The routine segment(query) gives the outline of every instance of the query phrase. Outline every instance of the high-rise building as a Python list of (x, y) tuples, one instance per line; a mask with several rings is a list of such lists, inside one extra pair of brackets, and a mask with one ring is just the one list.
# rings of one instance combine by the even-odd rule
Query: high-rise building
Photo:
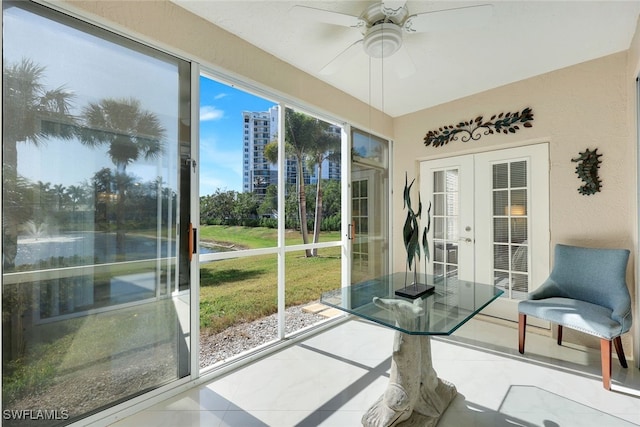
[[(243, 111), (243, 192), (252, 192), (260, 196), (265, 196), (267, 186), (272, 184), (277, 185), (277, 166), (269, 162), (264, 155), (264, 148), (270, 142), (276, 140), (278, 133), (278, 106), (273, 106), (268, 111), (258, 112)], [(332, 161), (324, 160), (322, 167), (322, 179), (334, 179), (339, 180), (341, 175), (341, 166), (339, 161)], [(295, 159), (289, 157), (286, 161), (285, 180), (287, 184), (296, 184), (297, 170), (297, 164)], [(318, 178), (315, 170), (308, 170), (306, 163), (303, 167), (304, 184), (316, 183)], [(329, 131), (340, 135), (342, 129), (337, 126), (331, 126)]]
[(277, 183), (277, 169), (264, 157), (264, 148), (268, 143), (276, 138), (277, 134), (278, 112), (278, 106), (275, 106), (264, 112), (255, 112), (243, 111), (243, 192), (253, 192), (260, 196), (264, 196), (268, 184)]

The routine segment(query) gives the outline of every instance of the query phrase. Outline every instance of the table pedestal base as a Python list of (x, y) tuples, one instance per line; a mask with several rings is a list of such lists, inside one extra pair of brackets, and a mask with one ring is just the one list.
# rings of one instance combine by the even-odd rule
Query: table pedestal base
[[(414, 426), (427, 427), (435, 426), (447, 407), (457, 394), (455, 386), (438, 378), (432, 364), (430, 335), (411, 335), (396, 331), (394, 339), (394, 345), (389, 383), (386, 391), (365, 414), (362, 419), (363, 426), (368, 427)], [(399, 312), (398, 321), (406, 320), (408, 316), (407, 308), (418, 311), (418, 303), (412, 307), (405, 303), (398, 307), (384, 307)], [(374, 299), (377, 305), (382, 306), (388, 302), (384, 300)]]

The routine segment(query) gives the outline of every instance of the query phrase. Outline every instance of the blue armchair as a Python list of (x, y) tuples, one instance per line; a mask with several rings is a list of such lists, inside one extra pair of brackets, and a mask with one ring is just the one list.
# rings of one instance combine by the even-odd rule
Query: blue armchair
[(624, 249), (593, 249), (558, 244), (555, 248), (554, 264), (550, 277), (537, 289), (528, 295), (528, 299), (519, 303), (519, 353), (524, 354), (526, 323), (527, 316), (532, 316), (549, 321), (558, 325), (558, 346), (562, 341), (562, 327), (565, 326), (600, 338), (603, 387), (609, 391), (611, 387), (611, 343), (613, 342), (621, 364), (626, 369), (627, 365), (620, 336), (629, 330), (632, 324), (631, 301), (625, 278), (629, 251)]

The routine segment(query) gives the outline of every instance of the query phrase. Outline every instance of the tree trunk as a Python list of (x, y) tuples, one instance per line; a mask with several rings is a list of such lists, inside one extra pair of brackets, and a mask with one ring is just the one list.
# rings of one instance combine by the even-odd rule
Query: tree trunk
[[(297, 159), (298, 175), (297, 173), (298, 183), (298, 197), (300, 226), (303, 240), (303, 244), (308, 244), (308, 230), (307, 221), (306, 198), (303, 167), (302, 159), (299, 156)], [(311, 257), (312, 255), (311, 250), (305, 249), (305, 257)]]
[(116, 255), (117, 261), (123, 261), (125, 254), (125, 229), (124, 225), (125, 207), (125, 194), (124, 189), (118, 189), (118, 200), (116, 210)]
[[(316, 187), (316, 197), (314, 223), (314, 229), (313, 242), (314, 244), (319, 242), (321, 225), (322, 219), (322, 186), (321, 182), (322, 170), (322, 164), (321, 160), (318, 164), (318, 179)], [(317, 247), (312, 250), (312, 256), (317, 256)]]
[(125, 205), (126, 189), (127, 185), (125, 184), (126, 178), (126, 169), (122, 167), (122, 171), (119, 170), (116, 177), (118, 198), (116, 208), (116, 261), (123, 261), (125, 256)]

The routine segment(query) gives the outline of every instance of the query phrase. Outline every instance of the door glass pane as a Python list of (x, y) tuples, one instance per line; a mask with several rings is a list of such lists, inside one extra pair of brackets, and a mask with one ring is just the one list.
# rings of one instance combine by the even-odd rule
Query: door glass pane
[(493, 216), (505, 216), (509, 215), (509, 208), (508, 210), (509, 202), (509, 192), (505, 190), (506, 191), (494, 191), (493, 196)]
[(433, 173), (434, 185), (434, 190), (433, 188), (434, 193), (445, 193), (445, 171), (437, 171)]
[(514, 217), (523, 216), (527, 216), (527, 195), (528, 191), (525, 187), (525, 189), (510, 190), (510, 205), (509, 214)]
[(493, 165), (493, 251), (494, 283), (506, 290), (504, 297), (513, 298), (525, 298), (527, 289), (529, 269), (528, 254), (529, 235), (528, 212), (528, 197), (529, 191), (527, 179), (527, 161), (513, 161)]
[[(432, 218), (433, 242), (433, 251), (434, 275), (445, 274), (449, 277), (457, 277), (459, 226), (459, 189), (458, 170), (454, 168), (433, 172), (434, 187), (441, 191), (434, 191), (433, 196), (436, 206)], [(444, 204), (443, 209), (438, 208), (438, 204)]]
[(510, 167), (511, 187), (516, 188), (527, 187), (527, 161), (516, 161), (511, 163), (510, 162)]
[(436, 194), (435, 196), (434, 194), (433, 211), (432, 215), (443, 216), (445, 213), (445, 201), (444, 194)]
[(453, 193), (457, 192), (459, 188), (458, 185), (458, 170), (456, 169), (451, 169), (446, 171), (446, 192), (450, 194)]
[(511, 225), (511, 243), (522, 244), (527, 244), (528, 224), (527, 218), (519, 217), (510, 219)]
[(509, 245), (494, 245), (494, 268), (502, 270), (509, 270)]
[(367, 279), (378, 277), (388, 274), (389, 257), (388, 246), (389, 231), (388, 226), (389, 187), (388, 172), (388, 142), (382, 139), (357, 130), (353, 128), (352, 133), (353, 154), (352, 159), (351, 186), (352, 190), (351, 195), (354, 208), (352, 212), (352, 222), (354, 235), (352, 237), (352, 262), (351, 283), (357, 283)]
[[(50, 409), (70, 422), (189, 374), (190, 316), (189, 263), (184, 239), (177, 241), (177, 235), (186, 235), (190, 182), (186, 159), (190, 152), (190, 64), (50, 11), (30, 2), (4, 2), (3, 7), (3, 289), (2, 398), (3, 410)], [(16, 420), (3, 420), (3, 425), (25, 425)], [(177, 223), (184, 227), (178, 234)]]
[(503, 189), (508, 187), (508, 163), (503, 163), (501, 164), (497, 164), (493, 165), (493, 189)]
[(509, 241), (509, 218), (494, 218), (493, 221), (494, 226), (493, 231), (493, 238), (494, 242), (499, 243), (505, 243)]
[(523, 274), (513, 273), (512, 276), (512, 294), (514, 299), (526, 299), (529, 287), (529, 277), (527, 274)]
[(446, 228), (444, 224), (445, 224), (446, 219), (444, 216), (440, 217), (434, 216), (432, 219), (432, 224), (434, 239), (445, 239)]
[(513, 270), (518, 272), (522, 272), (524, 273), (528, 272), (528, 247), (523, 245), (524, 246), (516, 246), (512, 246), (513, 256)]

